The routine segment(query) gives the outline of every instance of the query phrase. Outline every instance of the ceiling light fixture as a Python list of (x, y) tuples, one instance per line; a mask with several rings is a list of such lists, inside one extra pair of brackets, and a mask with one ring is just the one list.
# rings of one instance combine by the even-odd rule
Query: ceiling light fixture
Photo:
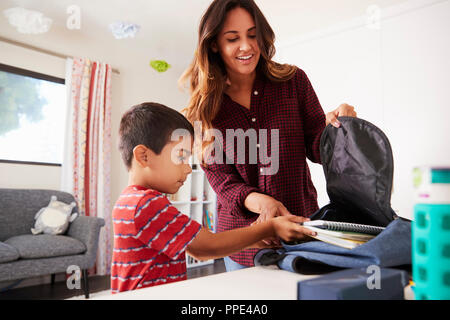
[(6, 17), (11, 25), (16, 28), (18, 32), (26, 34), (39, 34), (46, 33), (50, 28), (52, 24), (52, 19), (44, 16), (41, 12), (30, 10), (20, 7), (15, 7), (4, 10), (3, 12)]
[(139, 31), (140, 27), (139, 25), (131, 23), (128, 23), (119, 21), (110, 24), (109, 27), (113, 35), (116, 39), (120, 39), (132, 37), (135, 37), (136, 33)]

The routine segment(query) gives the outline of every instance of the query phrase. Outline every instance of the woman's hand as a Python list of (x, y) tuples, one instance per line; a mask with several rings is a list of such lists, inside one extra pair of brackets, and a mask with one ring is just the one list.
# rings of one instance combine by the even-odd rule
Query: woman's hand
[[(260, 215), (252, 224), (257, 224), (271, 219), (277, 216), (281, 216), (292, 215), (285, 207), (281, 202), (267, 195), (259, 193), (253, 192), (247, 196), (244, 202), (244, 206), (249, 210)], [(275, 237), (262, 240), (267, 246), (276, 246), (280, 245), (279, 240)]]
[(244, 202), (244, 206), (250, 211), (259, 214), (257, 221), (257, 223), (265, 221), (277, 216), (292, 215), (285, 207), (281, 202), (267, 195), (261, 193), (253, 192), (247, 196)]
[(337, 109), (326, 114), (326, 125), (330, 124), (330, 123), (334, 126), (338, 128), (340, 126), (340, 122), (337, 119), (337, 117), (342, 116), (356, 117), (357, 113), (354, 111), (354, 107), (345, 103), (340, 105)]
[[(267, 221), (275, 217), (282, 216), (293, 216), (281, 202), (267, 195), (259, 193), (254, 192), (249, 194), (245, 200), (244, 204), (247, 209), (260, 215), (251, 225), (256, 224)], [(275, 237), (262, 240), (267, 246), (279, 246), (280, 244), (279, 239)], [(308, 221), (309, 219), (301, 217), (302, 221)]]

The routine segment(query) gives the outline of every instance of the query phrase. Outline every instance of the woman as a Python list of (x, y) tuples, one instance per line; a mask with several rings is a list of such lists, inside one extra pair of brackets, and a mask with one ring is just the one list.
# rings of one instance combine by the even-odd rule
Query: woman
[[(220, 131), (225, 138), (228, 129), (241, 129), (245, 132), (273, 132), (277, 139), (266, 139), (265, 147), (272, 151), (271, 159), (277, 161), (275, 169), (267, 173), (268, 162), (261, 158), (255, 163), (248, 160), (249, 151), (255, 147), (252, 139), (245, 140), (246, 162), (238, 161), (234, 144), (227, 143), (226, 139), (220, 139), (223, 154), (228, 156), (226, 163), (203, 163), (202, 167), (218, 198), (218, 232), (261, 222), (279, 215), (293, 214), (308, 217), (318, 209), (317, 194), (311, 180), (306, 158), (320, 164), (319, 142), (322, 131), (328, 122), (339, 128), (338, 116), (357, 116), (352, 106), (343, 104), (326, 116), (305, 73), (295, 66), (277, 64), (271, 60), (275, 53), (273, 32), (264, 16), (252, 0), (214, 0), (200, 21), (198, 46), (193, 62), (179, 81), (190, 81), (191, 98), (184, 115), (192, 122), (201, 121), (203, 133), (212, 128)], [(258, 249), (248, 249), (224, 259), (227, 271), (253, 266), (253, 257)], [(275, 239), (267, 239), (268, 243), (276, 243)], [(207, 142), (202, 145), (203, 151), (208, 146)], [(261, 141), (255, 146), (261, 149)]]

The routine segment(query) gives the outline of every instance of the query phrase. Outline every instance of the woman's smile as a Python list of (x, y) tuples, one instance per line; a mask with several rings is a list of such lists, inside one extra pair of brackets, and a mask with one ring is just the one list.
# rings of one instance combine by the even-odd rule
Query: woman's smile
[(254, 58), (254, 54), (249, 54), (251, 55), (239, 56), (235, 58), (241, 63), (245, 65), (252, 63), (254, 59), (252, 58)]

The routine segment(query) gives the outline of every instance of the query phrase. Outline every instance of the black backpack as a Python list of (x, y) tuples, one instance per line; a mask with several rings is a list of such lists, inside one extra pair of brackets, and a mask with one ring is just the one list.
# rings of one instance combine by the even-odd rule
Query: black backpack
[(325, 175), (330, 203), (324, 206), (310, 216), (311, 220), (324, 220), (366, 224), (387, 227), (378, 236), (362, 245), (350, 250), (320, 241), (298, 242), (282, 242), (283, 247), (279, 249), (262, 249), (254, 257), (254, 265), (266, 265), (277, 264), (281, 269), (304, 274), (315, 274), (326, 273), (344, 268), (358, 268), (376, 265), (383, 267), (397, 267), (405, 266), (409, 271), (411, 263), (411, 225), (409, 220), (397, 216), (390, 205), (393, 176), (393, 160), (391, 146), (385, 134), (373, 124), (360, 118), (348, 117), (338, 117), (341, 125), (338, 129), (330, 125), (323, 130), (320, 143), (321, 160)]
[(329, 125), (323, 131), (320, 142), (320, 148), (321, 160), (326, 180), (327, 192), (330, 200), (329, 204), (321, 208), (310, 217), (311, 220), (321, 220), (338, 221), (373, 225), (385, 227), (398, 217), (393, 210), (390, 203), (393, 178), (393, 159), (391, 146), (387, 137), (380, 129), (371, 123), (360, 118), (348, 117), (338, 117), (341, 124), (339, 128)]

